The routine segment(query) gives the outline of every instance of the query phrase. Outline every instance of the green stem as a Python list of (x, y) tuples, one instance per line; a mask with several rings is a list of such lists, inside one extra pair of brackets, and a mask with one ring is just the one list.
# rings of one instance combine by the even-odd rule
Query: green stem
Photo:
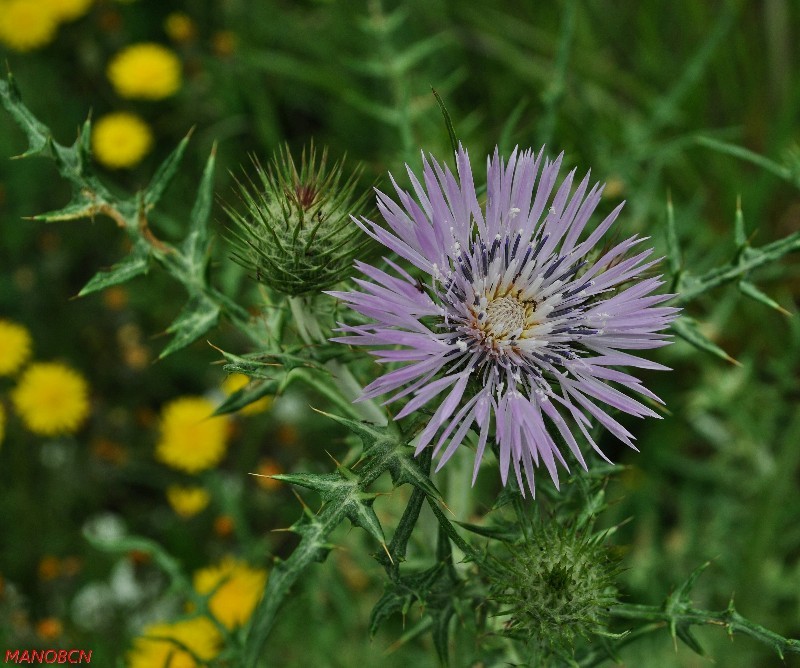
[(610, 614), (619, 619), (623, 619), (666, 623), (672, 628), (681, 626), (706, 625), (720, 626), (725, 628), (730, 636), (735, 633), (747, 635), (771, 647), (782, 658), (785, 653), (800, 653), (800, 640), (786, 638), (741, 616), (731, 604), (727, 609), (719, 612), (689, 608), (681, 610), (666, 610), (662, 607), (634, 604), (618, 604), (610, 609)]
[[(270, 632), (276, 620), (278, 610), (300, 576), (311, 564), (323, 560), (331, 546), (328, 542), (328, 537), (348, 515), (348, 503), (328, 503), (315, 515), (306, 507), (304, 520), (291, 529), (302, 536), (300, 543), (286, 560), (276, 562), (272, 570), (263, 596), (252, 618), (244, 649), (242, 667), (247, 668), (258, 668)], [(369, 486), (388, 470), (396, 465), (396, 453), (390, 449), (378, 455), (365, 460), (365, 464), (357, 470), (358, 481), (353, 490), (354, 498), (366, 493)]]
[(682, 307), (706, 292), (721, 285), (734, 281), (763, 266), (770, 264), (788, 253), (800, 251), (800, 232), (796, 232), (781, 239), (756, 249), (750, 248), (745, 248), (737, 261), (725, 266), (713, 269), (698, 278), (691, 279), (687, 276), (684, 281), (680, 292), (671, 302)]
[[(388, 546), (388, 552), (391, 557), (381, 555), (381, 560), (390, 578), (398, 578), (400, 561), (404, 560), (408, 543), (419, 518), (424, 501), (428, 495), (424, 490), (418, 487), (414, 487), (405, 510)], [(426, 448), (421, 454), (418, 460), (423, 474), (429, 477), (432, 458), (432, 448)]]
[[(346, 399), (352, 402), (361, 397), (363, 389), (349, 369), (338, 360), (330, 360), (324, 364), (337, 382), (338, 388)], [(385, 426), (389, 423), (386, 414), (373, 400), (367, 400), (352, 404), (361, 418), (380, 426)]]
[(428, 502), (439, 523), (440, 528), (455, 545), (468, 557), (473, 561), (481, 562), (482, 558), (479, 552), (468, 543), (459, 535), (451, 522), (447, 519), (435, 500), (428, 496)]
[(363, 417), (362, 413), (357, 409), (357, 405), (346, 399), (336, 387), (332, 387), (326, 380), (318, 376), (314, 376), (301, 369), (295, 369), (292, 374), (293, 380), (302, 382), (311, 389), (323, 395), (344, 412), (351, 417), (358, 419)]
[[(363, 389), (347, 366), (334, 359), (326, 361), (324, 366), (330, 373), (340, 394), (335, 401), (339, 407), (343, 405), (342, 398), (351, 404), (346, 410), (350, 415), (355, 411), (356, 417), (369, 421), (380, 426), (385, 426), (389, 422), (385, 413), (372, 399), (353, 403), (362, 396)], [(295, 325), (302, 340), (308, 345), (316, 345), (327, 342), (327, 337), (313, 312), (313, 308), (308, 299), (301, 297), (289, 297), (288, 300)], [(332, 399), (331, 389), (325, 389), (320, 385), (319, 390)]]

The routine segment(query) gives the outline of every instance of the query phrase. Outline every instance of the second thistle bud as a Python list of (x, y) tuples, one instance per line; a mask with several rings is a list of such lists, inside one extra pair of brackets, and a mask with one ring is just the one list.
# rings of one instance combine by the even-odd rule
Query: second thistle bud
[(237, 261), (253, 271), (257, 279), (277, 291), (292, 296), (308, 295), (330, 288), (349, 274), (353, 261), (368, 240), (350, 218), (362, 210), (368, 193), (356, 193), (361, 170), (357, 168), (345, 177), (343, 160), (328, 167), (326, 149), (319, 156), (313, 144), (302, 152), (299, 169), (287, 147), (278, 152), (266, 170), (257, 160), (253, 161), (255, 177), (247, 176), (238, 181), (238, 194), (244, 205), (242, 212), (227, 208), (231, 220)]
[(555, 524), (545, 524), (540, 521), (534, 526), (530, 536), (518, 543), (507, 545), (510, 556), (501, 559), (496, 557), (491, 560), (490, 579), (493, 599), (501, 605), (500, 616), (506, 616), (505, 633), (513, 637), (534, 641), (543, 652), (563, 653), (572, 650), (577, 637), (588, 639), (595, 635), (609, 635), (606, 629), (608, 608), (617, 602), (616, 577), (620, 572), (619, 561), (603, 542), (604, 535)]

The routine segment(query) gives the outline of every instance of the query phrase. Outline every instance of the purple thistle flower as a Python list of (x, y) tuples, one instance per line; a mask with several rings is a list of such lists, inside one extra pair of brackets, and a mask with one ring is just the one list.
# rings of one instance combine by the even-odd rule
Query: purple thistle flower
[(624, 351), (657, 348), (670, 342), (663, 331), (680, 309), (657, 305), (673, 297), (668, 294), (650, 294), (663, 284), (659, 277), (638, 278), (660, 260), (649, 260), (652, 248), (627, 256), (644, 239), (634, 236), (602, 252), (597, 245), (622, 210), (622, 203), (581, 242), (580, 238), (601, 197), (603, 186), (596, 184), (589, 190), (589, 173), (572, 192), (575, 169), (555, 188), (563, 154), (553, 161), (531, 151), (513, 152), (507, 163), (496, 152), (489, 160), (485, 210), (479, 203), (467, 152), (462, 147), (456, 154), (458, 181), (448, 168), (424, 157), (423, 185), (407, 167), (416, 198), (392, 181), (401, 205), (378, 190), (377, 205), (390, 231), (369, 220), (356, 221), (370, 236), (429, 276), (422, 284), (394, 262), (384, 258), (396, 275), (358, 261), (355, 266), (370, 280), (354, 279), (363, 292), (330, 292), (373, 323), (340, 327), (339, 343), (389, 347), (371, 351), (381, 363), (405, 363), (366, 386), (362, 400), (390, 394), (384, 404), (411, 397), (394, 419), (402, 419), (439, 396), (443, 399), (419, 437), (417, 455), (437, 438), (433, 455), (441, 454), (436, 471), (448, 461), (474, 424), (478, 432), (473, 485), (493, 424), (499, 454), (501, 479), (505, 485), (511, 466), (523, 495), (522, 470), (534, 495), (534, 467), (543, 463), (558, 488), (557, 462), (570, 469), (551, 432), (554, 428), (583, 467), (587, 466), (575, 436), (575, 426), (600, 456), (607, 460), (588, 431), (592, 417), (632, 449), (634, 437), (599, 404), (639, 417), (659, 415), (615, 386), (663, 403), (635, 377), (612, 367), (622, 366), (666, 370), (664, 366)]

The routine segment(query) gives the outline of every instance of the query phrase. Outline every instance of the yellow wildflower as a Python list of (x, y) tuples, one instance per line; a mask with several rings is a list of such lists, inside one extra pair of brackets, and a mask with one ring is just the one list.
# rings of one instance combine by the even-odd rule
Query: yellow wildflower
[(55, 18), (60, 21), (70, 21), (78, 18), (87, 13), (94, 0), (38, 0), (42, 4), (48, 7)]
[(95, 123), (92, 132), (92, 147), (94, 155), (101, 164), (111, 168), (125, 168), (135, 166), (153, 146), (153, 136), (148, 125), (139, 116), (125, 112), (116, 112), (105, 115)]
[(29, 430), (40, 435), (51, 436), (76, 432), (88, 416), (89, 412), (88, 385), (82, 376), (65, 365), (58, 363), (34, 363), (28, 367), (21, 377), (12, 394), (12, 399), (16, 410)]
[(0, 6), (0, 41), (13, 50), (24, 52), (34, 50), (49, 44), (55, 37), (57, 26), (57, 19), (47, 4), (38, 0), (4, 0)]
[(170, 505), (177, 514), (184, 518), (189, 518), (195, 516), (208, 506), (210, 499), (209, 493), (203, 487), (186, 487), (173, 485), (167, 488), (166, 493), (167, 499)]
[[(222, 382), (222, 389), (228, 396), (249, 385), (250, 378), (244, 374), (238, 373), (232, 373)], [(244, 415), (251, 415), (263, 412), (269, 409), (272, 403), (272, 397), (265, 396), (241, 409), (239, 412)]]
[(229, 629), (244, 625), (252, 614), (262, 595), (267, 579), (266, 570), (252, 568), (245, 562), (228, 555), (218, 565), (209, 567), (196, 572), (193, 579), (195, 589), (199, 594), (204, 595), (214, 592), (209, 599), (208, 606), (211, 613), (219, 622)]
[(190, 16), (184, 12), (177, 11), (169, 14), (166, 18), (164, 24), (164, 28), (166, 33), (170, 39), (177, 43), (182, 43), (192, 40), (196, 34), (196, 27), (194, 22)]
[[(128, 654), (128, 668), (152, 668), (166, 666), (173, 668), (197, 668), (216, 657), (221, 648), (222, 640), (220, 633), (211, 620), (205, 617), (196, 617), (191, 619), (170, 623), (153, 624), (145, 628), (140, 636), (135, 639), (131, 650)], [(192, 654), (203, 662), (199, 665)]]
[(175, 400), (166, 405), (162, 411), (160, 439), (156, 447), (156, 459), (169, 466), (192, 474), (216, 466), (225, 455), (228, 432), (228, 420), (222, 417), (210, 417), (216, 406), (210, 401), (201, 397), (184, 397)]
[(0, 376), (14, 375), (28, 359), (31, 353), (31, 337), (29, 331), (23, 326), (7, 320), (0, 320)]
[(114, 56), (107, 68), (107, 75), (117, 93), (123, 97), (157, 100), (169, 97), (177, 91), (181, 84), (181, 64), (174, 52), (165, 47), (155, 43), (140, 43), (126, 47)]

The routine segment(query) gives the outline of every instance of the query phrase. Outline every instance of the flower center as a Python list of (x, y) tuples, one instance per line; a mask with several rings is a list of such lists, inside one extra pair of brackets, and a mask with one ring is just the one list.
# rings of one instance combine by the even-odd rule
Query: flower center
[(492, 300), (486, 307), (486, 331), (497, 337), (506, 337), (522, 329), (526, 323), (526, 306), (515, 297), (509, 296), (505, 296)]

